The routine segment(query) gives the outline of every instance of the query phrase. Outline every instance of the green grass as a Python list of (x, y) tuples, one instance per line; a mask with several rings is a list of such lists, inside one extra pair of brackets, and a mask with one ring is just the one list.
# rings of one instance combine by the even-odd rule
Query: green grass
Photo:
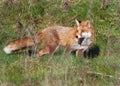
[[(0, 55), (0, 86), (56, 86), (119, 86), (120, 84), (120, 47), (120, 26), (119, 28), (120, 19), (119, 8), (120, 8), (119, 4), (117, 0), (108, 0), (108, 5), (105, 9), (100, 9), (101, 4), (101, 0), (74, 0), (68, 4), (68, 7), (64, 8), (62, 0), (31, 0), (35, 3), (29, 3), (29, 0), (20, 0), (16, 3), (15, 0), (7, 0), (4, 2), (0, 3), (0, 50), (1, 48)], [(96, 36), (95, 40), (93, 44), (99, 46), (100, 50), (100, 54), (95, 58), (86, 59), (82, 55), (81, 57), (77, 57), (71, 54), (63, 52), (63, 49), (58, 50), (53, 56), (49, 56), (45, 55), (41, 59), (33, 56), (30, 57), (28, 54), (28, 49), (26, 49), (17, 53), (6, 55), (3, 51), (4, 46), (11, 41), (28, 35), (46, 27), (53, 25), (76, 26), (75, 19), (85, 20), (89, 19), (92, 23), (94, 27)], [(17, 31), (19, 29), (14, 27), (19, 20), (24, 26)], [(30, 29), (29, 26), (33, 23), (34, 28)]]

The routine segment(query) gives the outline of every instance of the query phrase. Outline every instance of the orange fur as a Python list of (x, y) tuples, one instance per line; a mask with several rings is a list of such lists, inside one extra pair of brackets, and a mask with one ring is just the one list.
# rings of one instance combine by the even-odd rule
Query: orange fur
[[(36, 54), (38, 57), (44, 55), (44, 54), (48, 54), (50, 55), (54, 54), (54, 53), (59, 46), (63, 46), (64, 47), (71, 52), (71, 51), (76, 50), (76, 55), (80, 55), (80, 51), (84, 49), (80, 48), (85, 46), (80, 45), (78, 42), (79, 39), (75, 36), (79, 36), (83, 34), (81, 33), (88, 32), (90, 32), (91, 33), (89, 39), (92, 40), (94, 39), (94, 32), (93, 27), (88, 21), (84, 21), (80, 22), (76, 20), (77, 26), (77, 28), (69, 27), (58, 26), (54, 26), (46, 28), (41, 31), (39, 31), (33, 35), (28, 37), (26, 37), (10, 42), (4, 49), (4, 50), (6, 53), (10, 53), (14, 51), (19, 50), (23, 48), (24, 48), (35, 45), (36, 44), (38, 44), (42, 42), (44, 43), (44, 47), (37, 52)], [(89, 34), (86, 35), (86, 33), (85, 33), (85, 37), (89, 36)], [(76, 45), (76, 47), (73, 46)], [(89, 46), (88, 44), (87, 46)]]

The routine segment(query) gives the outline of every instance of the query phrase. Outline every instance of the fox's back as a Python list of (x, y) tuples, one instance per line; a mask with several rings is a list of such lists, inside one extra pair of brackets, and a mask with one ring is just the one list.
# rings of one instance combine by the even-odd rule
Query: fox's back
[(43, 33), (47, 32), (51, 32), (56, 31), (60, 37), (62, 35), (63, 36), (67, 35), (68, 32), (73, 29), (72, 27), (68, 27), (58, 26), (52, 26), (50, 27), (49, 27), (43, 30), (42, 32), (45, 32)]
[[(67, 37), (67, 35), (70, 33), (70, 31), (74, 30), (74, 28), (71, 27), (63, 27), (63, 26), (52, 26), (45, 29), (41, 32), (47, 35), (54, 37), (55, 39), (56, 37), (59, 39), (59, 43), (60, 45), (65, 45), (66, 44), (66, 37)], [(54, 36), (55, 36), (55, 37)], [(49, 37), (50, 38), (50, 37)]]

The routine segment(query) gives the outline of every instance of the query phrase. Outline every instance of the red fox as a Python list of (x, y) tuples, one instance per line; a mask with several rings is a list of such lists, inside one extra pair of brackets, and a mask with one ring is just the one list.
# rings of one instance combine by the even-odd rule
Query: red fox
[(56, 51), (59, 46), (62, 46), (66, 48), (64, 49), (71, 51), (69, 52), (76, 51), (76, 56), (79, 56), (81, 54), (81, 50), (83, 52), (88, 49), (89, 45), (91, 44), (94, 39), (94, 31), (93, 27), (90, 22), (89, 20), (83, 21), (82, 22), (77, 20), (76, 21), (77, 26), (76, 28), (72, 27), (55, 26), (53, 26), (46, 28), (41, 31), (39, 31), (32, 35), (27, 37), (24, 37), (20, 39), (13, 41), (9, 43), (8, 44), (3, 50), (8, 54), (9, 54), (18, 50), (23, 49), (21, 48), (26, 48), (43, 42), (44, 44), (43, 48), (35, 54), (39, 57), (45, 54), (52, 55)]

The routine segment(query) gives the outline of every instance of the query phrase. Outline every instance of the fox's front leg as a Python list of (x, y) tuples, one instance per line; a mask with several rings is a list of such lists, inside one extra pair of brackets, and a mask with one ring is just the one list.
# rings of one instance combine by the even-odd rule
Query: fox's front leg
[(76, 50), (76, 56), (80, 56), (82, 52), (81, 50)]

